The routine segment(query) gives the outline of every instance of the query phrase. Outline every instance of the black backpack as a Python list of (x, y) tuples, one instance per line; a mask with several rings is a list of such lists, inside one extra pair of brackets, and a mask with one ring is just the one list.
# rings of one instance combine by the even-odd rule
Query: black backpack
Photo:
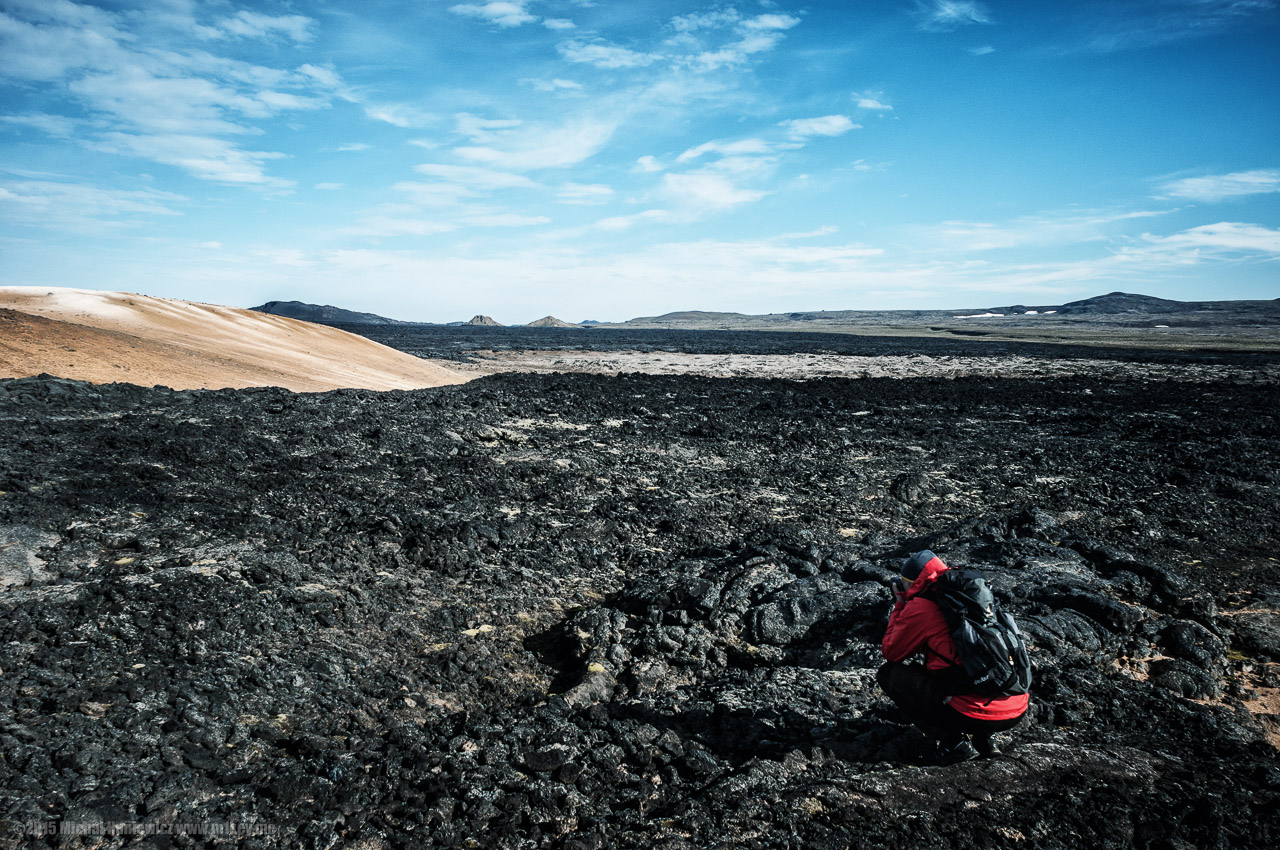
[(972, 569), (949, 569), (939, 574), (932, 587), (921, 595), (936, 602), (945, 617), (961, 663), (935, 674), (935, 679), (951, 694), (971, 694), (994, 698), (1028, 693), (1031, 682), (1031, 667), (1025, 643), (1012, 616), (1002, 611), (981, 573)]

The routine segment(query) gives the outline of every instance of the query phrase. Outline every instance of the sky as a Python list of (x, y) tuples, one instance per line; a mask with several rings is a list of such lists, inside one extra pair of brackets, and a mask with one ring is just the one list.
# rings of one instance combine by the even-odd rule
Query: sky
[(1280, 10), (1272, 0), (858, 0), (713, 3), (658, 0), (297, 0), (293, 2), (0, 0), (0, 285), (109, 289), (244, 307), (279, 299), (328, 304), (414, 321), (448, 322), (483, 313), (510, 324), (552, 315), (571, 321), (614, 321), (678, 310), (765, 312), (856, 309), (949, 309), (1056, 304), (1119, 290), (1182, 300), (1280, 298)]

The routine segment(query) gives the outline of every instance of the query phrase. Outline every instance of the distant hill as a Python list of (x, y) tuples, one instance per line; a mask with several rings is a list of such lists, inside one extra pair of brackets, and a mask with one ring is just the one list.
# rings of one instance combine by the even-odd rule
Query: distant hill
[(371, 324), (378, 325), (401, 325), (410, 323), (373, 314), (348, 310), (329, 305), (317, 305), (296, 301), (270, 301), (262, 305), (250, 309), (256, 312), (319, 323)]
[(642, 317), (604, 326), (642, 328), (763, 330), (773, 329), (813, 330), (876, 326), (953, 325), (957, 323), (994, 322), (1004, 325), (1015, 323), (1101, 324), (1134, 326), (1156, 321), (1175, 326), (1238, 325), (1280, 325), (1280, 300), (1254, 300), (1186, 302), (1120, 292), (1112, 293), (1057, 305), (1020, 305), (939, 310), (843, 310), (756, 314), (697, 311), (677, 311), (656, 316)]
[(471, 326), (484, 326), (501, 327), (503, 325), (487, 315), (477, 315), (464, 324)]
[(547, 316), (529, 323), (528, 327), (551, 328), (579, 328), (580, 326), (559, 319), (553, 316)]
[(1145, 313), (1152, 314), (1191, 311), (1238, 311), (1255, 312), (1259, 306), (1280, 302), (1252, 301), (1213, 301), (1185, 302), (1120, 292), (1113, 292), (1105, 295), (1067, 303), (1058, 308), (1064, 315), (1094, 314)]

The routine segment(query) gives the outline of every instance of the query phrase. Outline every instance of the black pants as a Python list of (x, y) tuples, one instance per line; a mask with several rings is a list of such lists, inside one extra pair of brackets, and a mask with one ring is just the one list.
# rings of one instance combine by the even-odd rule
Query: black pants
[(907, 718), (926, 735), (947, 744), (956, 743), (967, 733), (981, 739), (1012, 728), (1022, 721), (1022, 716), (1004, 720), (987, 720), (969, 717), (955, 710), (944, 702), (946, 696), (923, 665), (888, 661), (878, 671), (877, 680), (881, 687)]

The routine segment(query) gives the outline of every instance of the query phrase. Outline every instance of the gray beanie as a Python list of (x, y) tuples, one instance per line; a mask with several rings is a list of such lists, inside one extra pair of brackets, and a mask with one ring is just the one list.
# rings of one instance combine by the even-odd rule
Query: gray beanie
[(923, 550), (912, 555), (904, 561), (900, 571), (902, 576), (912, 581), (916, 580), (922, 571), (926, 564), (937, 556), (930, 550)]

